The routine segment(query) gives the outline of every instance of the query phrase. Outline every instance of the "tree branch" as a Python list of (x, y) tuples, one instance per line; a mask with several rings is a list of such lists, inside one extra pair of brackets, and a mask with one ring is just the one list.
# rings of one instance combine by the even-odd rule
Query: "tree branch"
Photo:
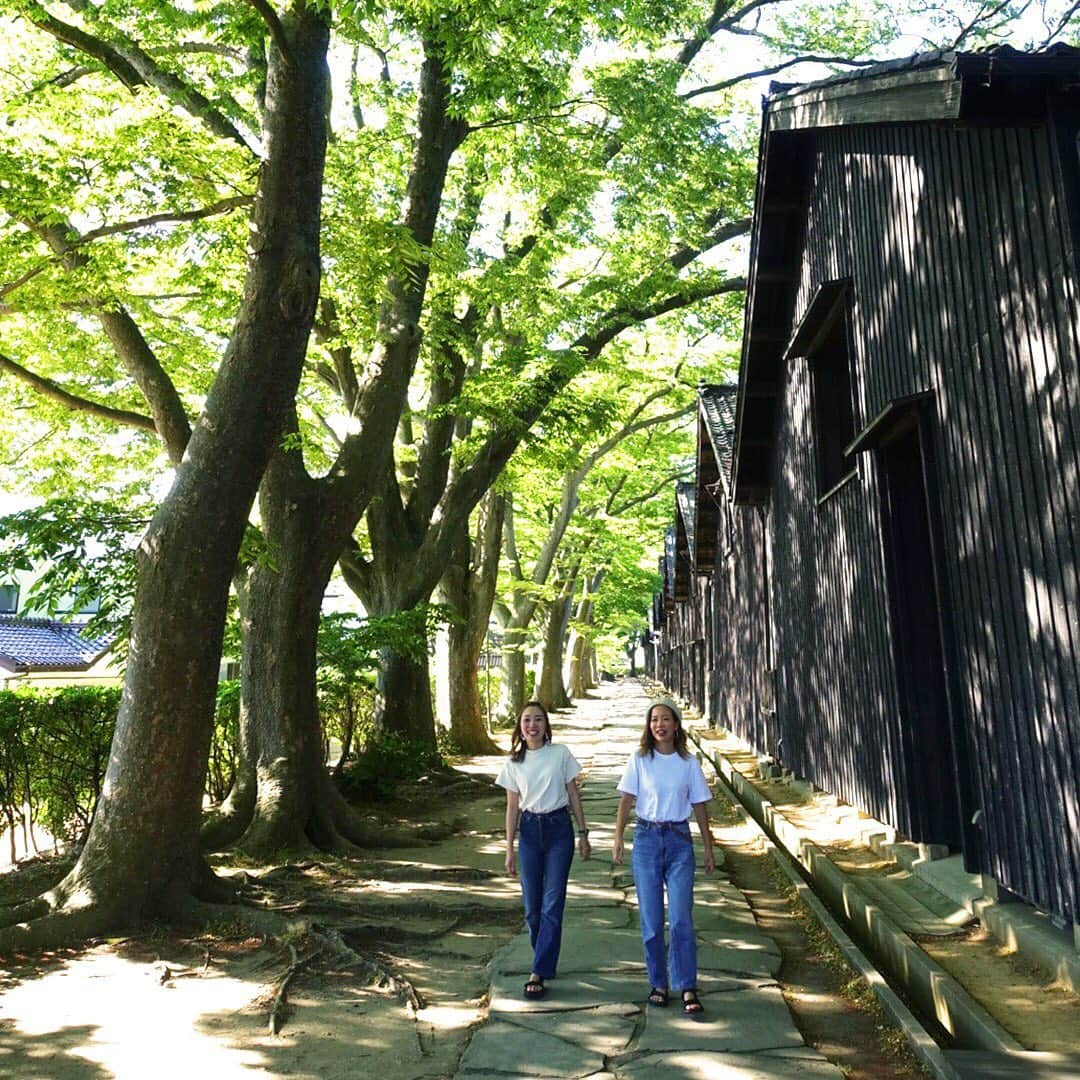
[(1011, 0), (999, 0), (999, 2), (988, 6), (984, 4), (968, 24), (963, 26), (951, 45), (952, 50), (959, 49), (966, 39), (972, 35), (981, 27), (985, 28), (988, 32), (992, 32), (994, 28), (989, 25), (995, 17), (1005, 11), (1007, 19), (1018, 19), (1030, 6), (1032, 0), (1028, 0), (1016, 11), (1011, 10)]
[(1062, 14), (1056, 25), (1050, 32), (1046, 38), (1041, 42), (1038, 48), (1043, 50), (1050, 46), (1056, 38), (1060, 36), (1080, 9), (1080, 0), (1076, 0), (1069, 9)]
[(152, 418), (132, 411), (112, 407), (72, 394), (50, 379), (35, 374), (5, 355), (0, 353), (0, 370), (6, 371), (20, 379), (42, 395), (59, 403), (71, 410), (81, 412), (124, 425), (156, 433), (156, 426)]
[(368, 587), (371, 575), (371, 566), (369, 561), (365, 559), (355, 541), (351, 542), (339, 556), (338, 565), (345, 581), (350, 590), (359, 596), (364, 595)]
[(513, 502), (512, 494), (507, 496), (504, 525), (504, 546), (510, 566), (511, 574), (515, 581), (524, 582), (524, 574), (516, 542), (516, 533)]
[(754, 79), (778, 73), (798, 64), (809, 63), (855, 67), (866, 67), (878, 62), (874, 60), (860, 60), (837, 56), (821, 56), (809, 54), (790, 59), (753, 71), (744, 73), (725, 80), (689, 90), (679, 95), (684, 100), (689, 100), (706, 94), (718, 92)]
[[(174, 385), (128, 312), (121, 306), (106, 308), (95, 302), (93, 310), (119, 357), (139, 386), (150, 408), (156, 428), (172, 461), (178, 464), (183, 457), (191, 431), (186, 411)], [(26, 222), (27, 226), (44, 240), (66, 269), (76, 269), (84, 264), (87, 256), (79, 250), (79, 235), (68, 223), (46, 223), (31, 220)]]
[[(99, 61), (129, 89), (144, 85), (152, 87), (206, 126), (217, 136), (235, 142), (250, 153), (251, 148), (232, 122), (201, 93), (161, 67), (148, 53), (113, 29), (113, 41), (109, 42), (55, 18), (41, 6), (35, 3), (30, 6), (28, 18), (39, 28)], [(67, 0), (68, 7), (93, 20), (98, 13), (90, 0)]]
[(236, 208), (253, 206), (254, 202), (254, 195), (242, 195), (222, 199), (212, 204), (195, 210), (185, 211), (164, 212), (91, 230), (81, 235), (78, 243), (82, 245), (107, 236), (132, 232), (159, 224), (187, 222), (199, 220), (225, 213)]
[(268, 26), (274, 43), (282, 57), (289, 67), (295, 68), (295, 60), (292, 54), (291, 47), (283, 26), (270, 3), (265, 0), (249, 0), (252, 6)]
[(606, 506), (606, 514), (611, 517), (620, 517), (630, 509), (649, 501), (666, 489), (674, 482), (687, 479), (693, 475), (691, 471), (684, 469), (674, 471), (661, 479), (648, 491), (640, 495), (628, 498), (621, 503), (614, 502), (614, 497), (618, 494), (618, 490), (609, 497)]

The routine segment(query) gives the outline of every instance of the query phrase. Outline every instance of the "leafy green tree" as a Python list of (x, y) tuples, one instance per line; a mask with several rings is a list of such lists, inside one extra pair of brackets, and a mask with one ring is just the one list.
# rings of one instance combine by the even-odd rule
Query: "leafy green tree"
[[(31, 944), (189, 907), (192, 897), (218, 894), (198, 851), (198, 821), (228, 589), (257, 485), (269, 556), (242, 579), (244, 720), (260, 798), (234, 820), (252, 824), (251, 846), (347, 840), (355, 821), (328, 785), (319, 755), (316, 671), (318, 602), (337, 556), (374, 615), (409, 609), (429, 598), (468, 517), (518, 445), (560, 392), (635, 326), (705, 314), (742, 282), (714, 253), (747, 229), (753, 138), (727, 112), (746, 66), (715, 80), (718, 42), (755, 40), (789, 66), (831, 40), (839, 64), (886, 39), (888, 19), (852, 19), (850, 3), (665, 4), (634, 0), (615, 9), (509, 0), (446, 7), (427, 0), (363, 3), (340, 12), (298, 1), (280, 12), (268, 3), (203, 8), (0, 0), (6, 62), (0, 74), (6, 129), (0, 152), (0, 369), (42, 418), (16, 433), (11, 461), (39, 461), (59, 409), (79, 412), (81, 445), (105, 462), (109, 431), (123, 424), (145, 461), (161, 446), (176, 476), (139, 543), (129, 663), (105, 791), (79, 863), (58, 889), (10, 917), (30, 924), (0, 931), (0, 947)], [(433, 742), (425, 665), (390, 647), (382, 653), (383, 727)], [(973, 5), (972, 33), (993, 31), (990, 6)], [(332, 105), (327, 56), (337, 60)]]
[(514, 497), (506, 528), (506, 562), (512, 584), (498, 607), (504, 631), (504, 676), (499, 713), (510, 718), (519, 714), (525, 695), (525, 647), (535, 615), (543, 613), (545, 628), (545, 658), (535, 693), (549, 709), (569, 704), (561, 674), (562, 649), (581, 570), (591, 560), (590, 549), (598, 532), (597, 516), (616, 516), (648, 500), (648, 493), (630, 500), (625, 509), (618, 504), (629, 477), (631, 490), (656, 493), (666, 488), (683, 466), (672, 459), (688, 449), (687, 418), (693, 409), (693, 390), (679, 381), (686, 357), (665, 371), (667, 349), (655, 356), (645, 347), (647, 339), (638, 339), (642, 355), (634, 358), (631, 348), (624, 349), (610, 371), (594, 373), (587, 387), (576, 392), (561, 430), (555, 426), (529, 455), (519, 455), (520, 463), (515, 470)]
[[(198, 848), (201, 804), (229, 584), (255, 492), (297, 386), (310, 334), (320, 277), (320, 194), (326, 141), (328, 29), (323, 13), (299, 7), (279, 18), (268, 8), (263, 23), (253, 11), (224, 28), (241, 47), (257, 49), (266, 59), (247, 73), (248, 107), (226, 93), (211, 99), (203, 90), (211, 80), (195, 53), (168, 51), (192, 33), (210, 43), (219, 31), (207, 14), (175, 12), (170, 19), (132, 8), (114, 11), (78, 2), (70, 5), (75, 22), (66, 22), (35, 3), (17, 5), (18, 15), (58, 43), (51, 55), (37, 40), (23, 63), (23, 98), (9, 72), (5, 84), (10, 138), (0, 162), (5, 246), (17, 256), (4, 269), (15, 276), (3, 286), (9, 313), (17, 291), (21, 310), (3, 321), (4, 342), (41, 358), (48, 338), (70, 357), (72, 339), (93, 326), (149, 406), (148, 420), (176, 464), (176, 478), (139, 542), (129, 661), (105, 784), (85, 843), (73, 871), (51, 892), (6, 914), (0, 948), (41, 945), (67, 936), (97, 933), (148, 916), (186, 910), (197, 898), (221, 894)], [(117, 237), (156, 229), (145, 209), (175, 188), (178, 197), (164, 218), (208, 216), (207, 204), (189, 210), (201, 172), (204, 193), (216, 188), (223, 167), (231, 179), (252, 172), (256, 139), (262, 144), (248, 255), (233, 328), (212, 345), (222, 357), (192, 427), (182, 399), (135, 315), (134, 302), (148, 247), (113, 242)], [(121, 96), (141, 86), (140, 108), (119, 110), (115, 123), (129, 128), (110, 156), (97, 135)], [(191, 67), (170, 66), (187, 56)]]

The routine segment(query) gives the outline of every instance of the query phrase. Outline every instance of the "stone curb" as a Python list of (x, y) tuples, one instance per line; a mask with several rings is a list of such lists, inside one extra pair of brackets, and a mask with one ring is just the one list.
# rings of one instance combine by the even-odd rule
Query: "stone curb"
[(722, 754), (707, 755), (733, 795), (776, 845), (808, 874), (816, 892), (842, 917), (851, 933), (871, 952), (921, 1009), (936, 1018), (961, 1046), (1001, 1053), (1015, 1052), (1024, 1049), (955, 980), (859, 890), (853, 878), (841, 871), (816, 844), (803, 838), (798, 831)]

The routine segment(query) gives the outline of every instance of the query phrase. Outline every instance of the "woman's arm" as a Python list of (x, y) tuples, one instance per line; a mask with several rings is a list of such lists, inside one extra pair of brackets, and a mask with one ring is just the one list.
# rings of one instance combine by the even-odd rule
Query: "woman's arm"
[(578, 824), (579, 836), (579, 852), (582, 859), (587, 861), (591, 856), (591, 845), (589, 840), (586, 820), (581, 803), (579, 791), (576, 778), (566, 784), (567, 795), (573, 815)]
[(620, 798), (616, 816), (615, 829), (615, 835), (613, 845), (613, 864), (621, 865), (623, 858), (623, 833), (629, 818), (630, 810), (635, 801), (635, 796), (623, 793)]
[(506, 842), (505, 865), (506, 873), (512, 876), (516, 875), (516, 871), (514, 841), (519, 817), (519, 805), (520, 797), (518, 792), (507, 790), (507, 800), (505, 822)]
[(706, 802), (692, 804), (692, 810), (702, 837), (704, 848), (704, 869), (706, 874), (711, 874), (715, 868), (715, 863), (713, 849), (713, 840), (709, 826)]

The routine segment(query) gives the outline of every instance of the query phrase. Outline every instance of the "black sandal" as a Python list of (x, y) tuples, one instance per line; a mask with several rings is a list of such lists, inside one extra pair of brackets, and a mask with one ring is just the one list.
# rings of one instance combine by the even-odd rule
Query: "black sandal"
[(688, 1015), (698, 1015), (702, 1014), (704, 1010), (696, 989), (687, 989), (682, 992), (682, 1001), (684, 1013)]
[(652, 987), (647, 998), (649, 1004), (659, 1007), (665, 1007), (668, 1003), (668, 991), (663, 988)]
[(546, 990), (543, 978), (538, 976), (533, 976), (524, 984), (523, 991), (525, 999), (538, 1000), (544, 997)]

